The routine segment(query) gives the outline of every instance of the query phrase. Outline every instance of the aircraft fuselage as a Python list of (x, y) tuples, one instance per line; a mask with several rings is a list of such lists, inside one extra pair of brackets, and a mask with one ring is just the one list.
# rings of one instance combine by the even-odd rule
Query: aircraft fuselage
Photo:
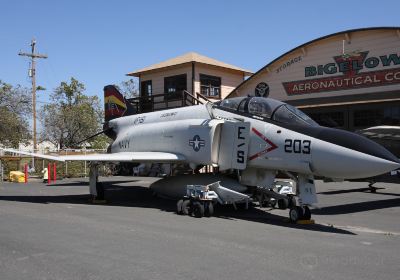
[[(181, 154), (187, 158), (188, 163), (195, 165), (225, 165), (219, 160), (222, 155), (218, 153), (226, 145), (232, 145), (233, 141), (239, 143), (247, 132), (245, 150), (240, 150), (240, 147), (234, 147), (231, 160), (244, 164), (241, 169), (252, 168), (264, 170), (279, 170), (319, 176), (336, 179), (347, 179), (371, 177), (393, 170), (399, 166), (397, 159), (382, 147), (374, 142), (356, 134), (340, 130), (316, 126), (304, 126), (288, 123), (281, 123), (255, 115), (241, 113), (214, 106), (211, 113), (205, 104), (196, 106), (186, 107), (124, 117), (116, 119), (110, 121), (109, 126), (115, 130), (117, 137), (111, 146), (111, 152), (139, 152), (144, 151), (169, 152)], [(248, 124), (248, 128), (240, 129), (231, 135), (234, 139), (223, 139), (222, 135), (227, 122), (235, 122), (240, 128), (240, 124)]]

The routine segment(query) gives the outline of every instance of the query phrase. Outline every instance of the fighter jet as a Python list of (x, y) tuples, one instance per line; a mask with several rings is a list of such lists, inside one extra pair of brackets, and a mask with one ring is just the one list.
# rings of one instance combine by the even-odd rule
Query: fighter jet
[[(113, 139), (106, 154), (98, 154), (67, 156), (53, 156), (33, 154), (38, 157), (61, 161), (91, 161), (90, 192), (92, 196), (97, 196), (99, 189), (97, 182), (97, 164), (104, 162), (128, 162), (185, 164), (194, 170), (206, 165), (218, 168), (219, 172), (232, 172), (238, 174), (236, 181), (246, 189), (258, 187), (269, 188), (273, 183), (276, 175), (279, 171), (289, 175), (296, 183), (296, 197), (289, 204), (289, 219), (294, 222), (300, 219), (311, 219), (311, 213), (309, 207), (318, 202), (313, 178), (317, 177), (340, 180), (371, 177), (391, 171), (400, 167), (400, 160), (377, 143), (357, 134), (346, 131), (320, 126), (304, 113), (290, 105), (273, 99), (261, 97), (237, 97), (216, 102), (140, 114), (135, 114), (134, 109), (114, 86), (107, 86), (103, 89), (105, 93), (105, 111), (106, 119), (103, 132)], [(198, 184), (198, 176), (187, 175), (192, 184)], [(171, 177), (168, 184), (172, 187), (174, 181)], [(11, 152), (22, 153), (18, 151), (6, 149)]]

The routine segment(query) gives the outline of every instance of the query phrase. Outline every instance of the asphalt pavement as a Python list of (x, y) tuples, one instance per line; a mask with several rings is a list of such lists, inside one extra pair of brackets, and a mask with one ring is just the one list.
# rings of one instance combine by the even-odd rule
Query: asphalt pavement
[(5, 183), (0, 184), (0, 279), (175, 279), (397, 279), (400, 275), (400, 184), (377, 183), (380, 188), (376, 194), (368, 192), (368, 183), (324, 183), (317, 181), (319, 196), (318, 208), (312, 210), (316, 225), (294, 225), (287, 222), (288, 211), (256, 207), (249, 210), (235, 210), (231, 207), (217, 207), (215, 217), (199, 219), (175, 214), (175, 202), (154, 196), (149, 186), (156, 178), (130, 177), (104, 178), (108, 203), (104, 205), (96, 205), (88, 203), (88, 190), (87, 179), (66, 179), (49, 186), (36, 181), (27, 184)]

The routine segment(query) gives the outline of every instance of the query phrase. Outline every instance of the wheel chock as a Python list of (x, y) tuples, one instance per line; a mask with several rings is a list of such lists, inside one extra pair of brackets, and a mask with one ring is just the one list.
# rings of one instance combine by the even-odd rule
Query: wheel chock
[[(311, 219), (309, 220), (299, 220), (295, 223), (301, 225), (306, 225), (315, 224), (315, 220)], [(284, 218), (283, 220), (284, 222), (291, 223), (290, 219), (288, 218)]]
[(315, 220), (311, 219), (309, 220), (299, 220), (295, 223), (302, 225), (306, 225), (315, 224)]
[(105, 204), (108, 202), (106, 200), (92, 199), (89, 201), (93, 204)]

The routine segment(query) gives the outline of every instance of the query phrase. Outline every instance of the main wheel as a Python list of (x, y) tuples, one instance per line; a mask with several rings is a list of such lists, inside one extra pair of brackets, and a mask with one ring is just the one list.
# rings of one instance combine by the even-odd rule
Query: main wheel
[(304, 212), (303, 215), (303, 219), (308, 220), (312, 219), (311, 218), (311, 212), (308, 206), (304, 206), (304, 210), (303, 208)]
[(184, 200), (182, 204), (182, 214), (185, 215), (191, 215), (192, 213), (191, 209), (190, 200)]
[(193, 211), (194, 215), (196, 218), (200, 218), (204, 216), (204, 206), (202, 204), (197, 202), (193, 206)]
[(278, 201), (278, 205), (279, 209), (280, 209), (284, 210), (288, 208), (288, 204), (289, 204), (287, 199), (279, 199)]
[(183, 214), (182, 207), (183, 203), (183, 199), (179, 199), (181, 200), (178, 200), (177, 205), (177, 214), (181, 215)]
[(275, 208), (277, 203), (277, 200), (275, 199), (271, 200), (270, 199), (269, 203), (272, 208)]
[(264, 200), (259, 203), (260, 204), (260, 208), (263, 208), (268, 206), (268, 201)]
[(269, 202), (265, 195), (264, 194), (260, 196), (259, 199), (259, 204), (260, 208), (267, 207), (269, 203)]
[(206, 204), (205, 211), (205, 215), (206, 217), (210, 217), (213, 216), (214, 212), (214, 207), (212, 202), (211, 201), (207, 203)]

